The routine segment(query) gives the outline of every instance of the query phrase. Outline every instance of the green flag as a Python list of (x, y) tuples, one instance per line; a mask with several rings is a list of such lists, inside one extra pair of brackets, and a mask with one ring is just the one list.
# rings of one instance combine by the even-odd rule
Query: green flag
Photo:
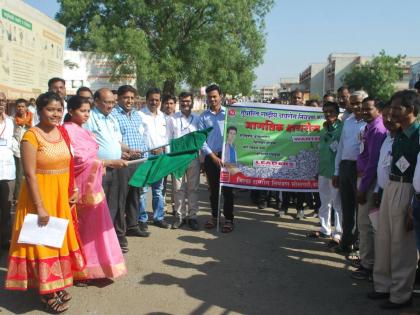
[(172, 173), (177, 179), (182, 177), (192, 161), (199, 156), (199, 151), (206, 140), (208, 134), (213, 128), (208, 128), (203, 130), (193, 132), (176, 139), (170, 140), (170, 153), (149, 157), (147, 161), (139, 165), (129, 182), (129, 184), (135, 187), (142, 187), (149, 186), (166, 176)]

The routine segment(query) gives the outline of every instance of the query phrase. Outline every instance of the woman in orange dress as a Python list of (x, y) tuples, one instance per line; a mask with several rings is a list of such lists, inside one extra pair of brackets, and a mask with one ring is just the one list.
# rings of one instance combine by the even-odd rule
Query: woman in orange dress
[[(64, 290), (73, 284), (73, 279), (85, 279), (85, 261), (80, 248), (70, 206), (77, 202), (77, 189), (73, 189), (74, 180), (71, 175), (71, 156), (68, 136), (64, 129), (58, 126), (62, 118), (63, 112), (63, 103), (59, 95), (52, 92), (48, 92), (39, 96), (36, 103), (40, 121), (38, 125), (29, 129), (22, 138), (21, 151), (25, 180), (22, 186), (16, 209), (16, 215), (13, 230), (5, 288), (11, 290), (20, 290), (24, 291), (30, 288), (37, 288), (41, 296), (41, 300), (49, 312), (60, 313), (68, 309), (68, 302), (72, 297)], [(67, 231), (61, 248), (56, 248), (40, 245), (22, 244), (17, 242), (25, 217), (27, 213), (38, 214), (38, 224), (42, 226), (47, 225), (50, 216), (69, 220)]]

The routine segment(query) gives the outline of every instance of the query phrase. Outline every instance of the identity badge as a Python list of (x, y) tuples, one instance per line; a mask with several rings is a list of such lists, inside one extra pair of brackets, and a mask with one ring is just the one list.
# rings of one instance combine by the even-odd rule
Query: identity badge
[(401, 172), (404, 173), (410, 166), (410, 164), (404, 156), (400, 156), (402, 157), (396, 162), (396, 165)]
[(0, 138), (0, 146), (7, 146), (7, 139)]

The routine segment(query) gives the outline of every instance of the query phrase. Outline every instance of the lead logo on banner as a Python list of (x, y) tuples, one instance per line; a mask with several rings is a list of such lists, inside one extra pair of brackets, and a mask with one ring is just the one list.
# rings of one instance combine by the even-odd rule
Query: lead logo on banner
[(225, 119), (223, 155), (224, 166), (221, 172), (221, 181), (222, 185), (231, 187), (291, 191), (310, 192), (318, 190), (316, 177), (318, 170), (320, 133), (324, 120), (324, 116), (320, 108), (289, 105), (275, 105), (260, 103), (239, 103), (229, 107)]

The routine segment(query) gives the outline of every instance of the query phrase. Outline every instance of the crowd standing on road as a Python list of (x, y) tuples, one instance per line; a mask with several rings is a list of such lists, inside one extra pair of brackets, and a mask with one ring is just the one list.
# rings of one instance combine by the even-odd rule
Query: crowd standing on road
[[(19, 99), (15, 101), (15, 116), (6, 116), (6, 95), (0, 91), (0, 243), (2, 250), (9, 250), (8, 269), (5, 286), (12, 291), (36, 288), (47, 311), (58, 313), (68, 310), (71, 296), (65, 289), (72, 285), (85, 286), (96, 279), (119, 277), (127, 273), (123, 254), (129, 251), (128, 237), (150, 237), (149, 223), (161, 228), (178, 229), (187, 224), (191, 230), (200, 230), (198, 190), (201, 169), (207, 177), (212, 218), (203, 224), (206, 229), (217, 228), (220, 192), (223, 196), (223, 220), (221, 231), (227, 233), (234, 232), (234, 188), (220, 187), (225, 113), (221, 88), (214, 83), (206, 88), (208, 109), (200, 115), (193, 113), (194, 98), (192, 93), (182, 92), (179, 96), (163, 95), (158, 88), (150, 88), (146, 94), (146, 105), (140, 109), (135, 106), (137, 90), (127, 84), (115, 91), (105, 88), (92, 92), (88, 87), (80, 87), (75, 96), (66, 98), (65, 80), (53, 77), (48, 83), (49, 91), (29, 100)], [(357, 268), (352, 274), (353, 279), (373, 281), (374, 290), (367, 295), (372, 299), (384, 299), (383, 309), (403, 308), (411, 303), (413, 286), (416, 279), (420, 282), (420, 272), (416, 272), (417, 252), (420, 248), (420, 162), (419, 122), (420, 96), (416, 91), (406, 90), (395, 93), (390, 100), (376, 100), (363, 91), (354, 91), (342, 86), (336, 94), (326, 93), (321, 102), (314, 100), (304, 101), (303, 92), (294, 90), (289, 104), (321, 107), (326, 119), (320, 134), (318, 181), (319, 193), (301, 193), (252, 191), (252, 198), (261, 210), (269, 205), (277, 209), (276, 217), (284, 218), (293, 203), (297, 211), (296, 219), (305, 220), (305, 205), (313, 209), (312, 216), (319, 217), (320, 229), (307, 234), (307, 238), (326, 239), (329, 250), (346, 256)], [(209, 127), (213, 128), (202, 148), (200, 157), (193, 160), (182, 178), (171, 178), (175, 220), (171, 225), (165, 218), (167, 178), (163, 178), (147, 187), (134, 187), (128, 184), (137, 167), (137, 160), (168, 153), (169, 141)], [(17, 243), (26, 214), (38, 214), (38, 225), (46, 226), (51, 217), (66, 218), (69, 222), (62, 248)], [(147, 212), (146, 197), (149, 189), (152, 193), (152, 215)], [(236, 160), (236, 150), (230, 150), (228, 141), (229, 160)], [(13, 204), (16, 208), (13, 225), (11, 218)], [(237, 134), (234, 127), (230, 132)]]

